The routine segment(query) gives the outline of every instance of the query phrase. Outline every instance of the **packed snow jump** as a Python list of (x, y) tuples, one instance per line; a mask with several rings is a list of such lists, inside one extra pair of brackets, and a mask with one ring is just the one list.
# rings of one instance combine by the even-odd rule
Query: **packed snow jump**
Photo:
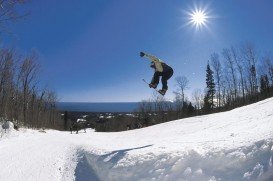
[[(154, 88), (157, 92), (164, 96), (166, 93), (168, 89), (167, 81), (172, 77), (173, 73), (173, 69), (168, 65), (158, 58), (152, 55), (142, 52), (140, 52), (140, 57), (146, 57), (150, 59), (151, 61), (151, 65), (149, 66), (155, 70), (151, 83), (147, 83), (145, 79), (143, 79), (144, 82), (148, 84), (150, 88)], [(159, 90), (158, 91), (157, 86), (159, 82), (161, 76), (162, 87), (163, 88)]]

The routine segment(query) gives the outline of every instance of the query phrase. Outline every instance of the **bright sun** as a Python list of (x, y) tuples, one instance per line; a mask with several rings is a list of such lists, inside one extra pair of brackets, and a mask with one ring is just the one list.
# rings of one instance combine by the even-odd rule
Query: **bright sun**
[(196, 10), (194, 11), (190, 13), (189, 12), (190, 18), (190, 23), (194, 25), (195, 27), (199, 29), (200, 27), (201, 29), (201, 27), (206, 25), (207, 19), (208, 18), (205, 12), (201, 10)]
[(193, 8), (189, 11), (185, 11), (187, 15), (187, 25), (190, 25), (196, 28), (196, 30), (201, 30), (203, 27), (208, 28), (207, 26), (209, 22), (210, 18), (213, 18), (208, 14), (210, 14), (208, 10), (210, 8), (207, 6), (203, 6), (203, 7), (195, 5), (194, 4), (194, 8)]
[(198, 12), (194, 12), (192, 15), (191, 20), (192, 20), (194, 24), (199, 25), (204, 24), (206, 20), (206, 14), (205, 13), (201, 11), (196, 11)]

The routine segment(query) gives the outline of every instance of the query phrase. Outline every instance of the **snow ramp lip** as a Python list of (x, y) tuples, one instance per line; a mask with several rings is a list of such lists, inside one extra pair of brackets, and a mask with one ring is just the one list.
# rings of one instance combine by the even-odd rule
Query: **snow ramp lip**
[(78, 162), (75, 171), (75, 180), (78, 181), (98, 181), (100, 180), (90, 164), (89, 164), (87, 156), (86, 157), (87, 153), (84, 151), (82, 150), (78, 152)]
[[(141, 149), (146, 148), (151, 146), (153, 145), (148, 145), (144, 146), (113, 151), (109, 153), (102, 155), (97, 155), (89, 152), (83, 149), (78, 150), (77, 154), (78, 156), (78, 162), (75, 171), (75, 180), (78, 181), (97, 181), (104, 180), (103, 177), (108, 174), (107, 172), (112, 169), (115, 165), (117, 165), (119, 161), (123, 159), (129, 151)], [(121, 175), (122, 177), (122, 173), (117, 173), (117, 175)]]

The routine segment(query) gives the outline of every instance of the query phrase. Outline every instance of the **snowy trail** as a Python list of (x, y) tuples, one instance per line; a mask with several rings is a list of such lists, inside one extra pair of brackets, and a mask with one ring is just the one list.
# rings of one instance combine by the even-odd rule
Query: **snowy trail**
[(142, 129), (112, 133), (100, 133), (89, 130), (85, 133), (81, 132), (77, 135), (64, 132), (49, 130), (45, 133), (29, 130), (24, 133), (17, 133), (13, 136), (0, 138), (0, 180), (100, 180), (190, 180), (194, 181), (211, 180), (273, 180), (273, 98), (254, 104), (222, 113), (208, 115), (179, 120), (153, 126)]
[[(68, 144), (61, 139), (54, 137), (57, 135), (50, 135), (43, 133), (35, 133), (37, 134), (29, 133), (25, 133), (25, 135), (21, 135), (18, 139), (14, 138), (10, 139), (10, 143), (5, 145), (6, 144), (1, 144), (1, 151), (0, 158), (1, 162), (0, 167), (0, 180), (60, 180), (67, 174), (70, 179), (74, 172), (70, 176), (69, 173), (64, 173), (66, 170), (64, 170), (67, 159), (73, 159), (73, 155), (76, 151), (74, 147)], [(10, 177), (12, 174), (12, 179)]]

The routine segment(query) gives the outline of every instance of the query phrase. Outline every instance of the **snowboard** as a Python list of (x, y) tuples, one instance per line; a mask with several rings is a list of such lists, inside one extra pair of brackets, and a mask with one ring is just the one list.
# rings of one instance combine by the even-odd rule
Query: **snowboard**
[[(166, 94), (163, 94), (156, 88), (153, 89), (163, 96)], [(144, 79), (142, 79), (144, 83), (145, 82), (148, 86), (150, 84)]]

